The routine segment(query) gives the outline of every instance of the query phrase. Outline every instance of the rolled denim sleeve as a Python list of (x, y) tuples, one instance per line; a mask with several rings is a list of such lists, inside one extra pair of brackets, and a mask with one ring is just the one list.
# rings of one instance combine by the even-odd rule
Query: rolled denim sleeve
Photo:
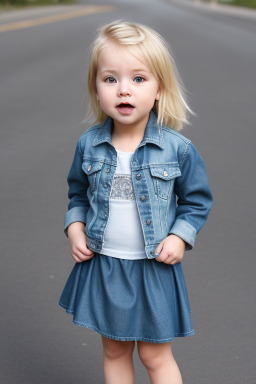
[(82, 222), (86, 225), (86, 217), (89, 206), (89, 203), (87, 195), (87, 190), (89, 185), (88, 181), (87, 176), (83, 170), (82, 171), (83, 155), (80, 146), (80, 138), (76, 147), (76, 148), (74, 157), (70, 171), (68, 175), (67, 180), (69, 186), (68, 197), (70, 200), (68, 207), (68, 211), (65, 216), (64, 225), (64, 232), (67, 237), (67, 230), (68, 226), (74, 222)]
[(194, 246), (195, 240), (198, 233), (206, 222), (213, 203), (213, 199), (209, 184), (205, 166), (202, 158), (192, 143), (189, 142), (184, 153), (180, 164), (181, 172), (181, 176), (175, 179), (174, 191), (178, 198), (177, 202), (176, 217), (169, 234), (174, 234), (182, 238), (186, 243), (186, 250), (191, 250)]

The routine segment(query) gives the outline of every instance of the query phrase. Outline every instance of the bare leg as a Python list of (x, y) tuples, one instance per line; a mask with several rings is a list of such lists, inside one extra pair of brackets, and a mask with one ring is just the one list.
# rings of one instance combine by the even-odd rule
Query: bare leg
[(103, 346), (103, 369), (105, 384), (134, 384), (135, 376), (134, 372), (133, 357), (133, 352), (135, 345), (135, 341), (118, 341), (107, 338), (101, 335)]
[(148, 372), (151, 384), (182, 384), (182, 380), (180, 372), (176, 362), (172, 354), (171, 347), (171, 343), (151, 343), (139, 341), (137, 343), (138, 349), (138, 353), (141, 361), (146, 368)]

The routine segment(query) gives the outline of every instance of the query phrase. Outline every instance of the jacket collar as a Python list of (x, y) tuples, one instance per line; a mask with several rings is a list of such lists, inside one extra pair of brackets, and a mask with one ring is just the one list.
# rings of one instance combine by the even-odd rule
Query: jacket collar
[[(159, 130), (157, 126), (157, 118), (154, 112), (151, 110), (148, 122), (146, 126), (143, 139), (139, 145), (139, 147), (144, 145), (147, 143), (155, 144), (162, 149), (164, 148), (164, 144), (162, 132), (162, 129)], [(101, 127), (100, 130), (94, 140), (93, 145), (94, 147), (104, 142), (109, 142), (112, 146), (112, 136), (111, 138), (112, 130), (112, 126), (113, 122), (112, 118), (108, 117)]]

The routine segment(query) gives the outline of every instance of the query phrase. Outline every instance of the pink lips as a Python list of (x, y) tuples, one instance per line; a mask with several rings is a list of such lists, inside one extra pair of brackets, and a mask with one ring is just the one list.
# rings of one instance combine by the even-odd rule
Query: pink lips
[(120, 111), (118, 112), (124, 115), (128, 115), (132, 112), (134, 108), (131, 104), (127, 103), (121, 103), (117, 106), (117, 110)]

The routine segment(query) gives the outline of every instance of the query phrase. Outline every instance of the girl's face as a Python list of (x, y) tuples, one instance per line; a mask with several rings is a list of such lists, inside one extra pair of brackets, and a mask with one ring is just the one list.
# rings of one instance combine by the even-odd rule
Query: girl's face
[(111, 41), (107, 41), (100, 53), (98, 59), (98, 69), (96, 78), (97, 98), (103, 111), (114, 120), (115, 126), (120, 125), (140, 125), (144, 123), (146, 127), (150, 112), (154, 104), (155, 100), (159, 100), (160, 94), (160, 89), (156, 79), (146, 65), (140, 60), (130, 53), (126, 47)]

